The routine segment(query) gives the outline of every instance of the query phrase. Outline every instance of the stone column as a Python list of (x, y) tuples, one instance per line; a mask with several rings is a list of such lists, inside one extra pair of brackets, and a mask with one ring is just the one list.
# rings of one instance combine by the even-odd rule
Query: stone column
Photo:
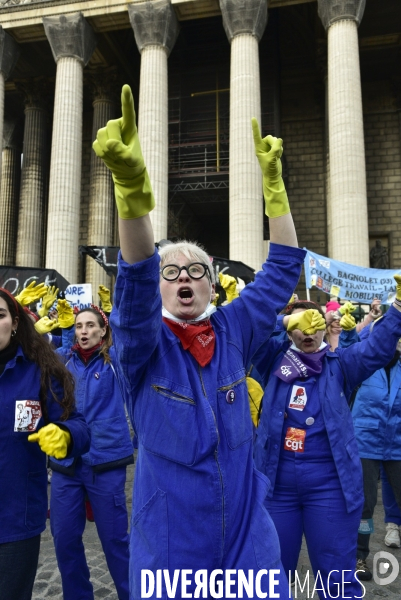
[[(89, 223), (87, 244), (91, 246), (113, 245), (114, 231), (114, 215), (115, 211), (114, 188), (111, 173), (104, 163), (97, 158), (93, 151), (91, 157), (90, 174)], [(93, 115), (92, 140), (96, 139), (98, 129), (105, 126), (108, 121), (116, 117), (116, 108), (118, 100), (115, 91), (122, 89), (117, 80), (116, 69), (91, 73), (87, 77), (93, 97)], [(111, 277), (107, 275), (103, 268), (95, 262), (92, 258), (87, 256), (86, 261), (86, 281), (92, 284), (93, 296), (96, 304), (98, 285), (104, 285), (110, 289), (111, 283)]]
[(0, 205), (0, 265), (16, 265), (15, 257), (18, 216), (18, 206), (20, 185), (21, 167), (22, 139), (22, 125), (20, 119), (5, 119), (3, 129), (3, 154), (1, 180)]
[(23, 144), (23, 156), (18, 221), (18, 226), (16, 260), (17, 265), (31, 267), (43, 267), (43, 247), (45, 239), (46, 224), (43, 219), (46, 213), (48, 165), (48, 113), (46, 105), (48, 96), (46, 92), (46, 81), (40, 80), (28, 82), (17, 82), (17, 86), (25, 95), (25, 120)]
[(331, 230), (331, 257), (360, 266), (369, 267), (369, 245), (363, 120), (357, 28), (362, 18), (366, 0), (318, 0), (318, 11), (324, 26), (328, 33), (328, 91), (330, 174)]
[[(19, 47), (12, 36), (5, 32), (0, 24), (0, 140), (4, 139), (3, 138), (4, 105), (5, 82), (13, 69), (18, 59), (20, 52)], [(1, 172), (1, 155), (0, 157), (0, 174)]]
[(150, 213), (156, 242), (167, 237), (168, 213), (168, 100), (167, 59), (175, 43), (179, 29), (177, 18), (169, 0), (156, 0), (149, 2), (128, 4), (129, 15), (138, 48), (141, 53), (141, 63), (138, 120), (138, 129), (143, 153), (154, 192), (156, 203), (155, 209)]
[(46, 267), (56, 269), (71, 283), (77, 282), (78, 272), (79, 216), (81, 183), (82, 139), (83, 77), (83, 67), (88, 63), (96, 44), (93, 31), (80, 12), (66, 16), (50, 17), (43, 18), (45, 32), (50, 44), (57, 67), (54, 109), (49, 190)]
[[(260, 78), (259, 69), (259, 49), (258, 44), (264, 32), (267, 21), (267, 0), (220, 0), (224, 28), (231, 45), (230, 98), (229, 188), (230, 259), (242, 261), (257, 270), (261, 268), (265, 258), (263, 254), (263, 200), (261, 171), (255, 156), (251, 124), (251, 118), (256, 117), (261, 126)], [(270, 132), (261, 132), (265, 135)]]

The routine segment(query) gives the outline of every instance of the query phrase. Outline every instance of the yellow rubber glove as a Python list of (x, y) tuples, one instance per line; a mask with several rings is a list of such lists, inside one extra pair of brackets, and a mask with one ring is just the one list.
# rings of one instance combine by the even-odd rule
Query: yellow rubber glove
[(53, 305), (57, 298), (58, 292), (59, 294), (59, 289), (53, 286), (47, 288), (46, 294), (42, 297), (42, 306), (38, 311), (39, 317), (46, 317), (50, 309)]
[(47, 291), (47, 288), (43, 282), (37, 285), (35, 281), (32, 281), (29, 285), (20, 292), (15, 298), (21, 306), (27, 306), (37, 301), (45, 295)]
[(396, 282), (396, 300), (400, 301), (401, 303), (401, 275), (396, 274), (395, 276), (394, 274), (394, 278)]
[(111, 170), (115, 187), (115, 195), (119, 217), (123, 219), (131, 219), (138, 218), (147, 214), (154, 208), (155, 203), (152, 189), (143, 158), (137, 131), (133, 97), (129, 85), (123, 85), (121, 97), (122, 109), (122, 118), (108, 121), (107, 126), (98, 130), (97, 137), (92, 146), (97, 156), (103, 160), (107, 167)]
[(248, 396), (251, 415), (252, 421), (255, 427), (258, 427), (260, 415), (260, 407), (261, 403), (264, 393), (263, 389), (257, 381), (251, 377), (247, 376), (246, 381), (248, 389)]
[(287, 331), (293, 331), (294, 329), (298, 329), (302, 331), (306, 335), (311, 335), (315, 334), (319, 330), (326, 330), (326, 324), (325, 320), (321, 315), (318, 310), (314, 309), (308, 309), (301, 313), (294, 313), (289, 315), (289, 319), (287, 327)]
[(227, 303), (231, 302), (236, 298), (240, 296), (237, 290), (237, 282), (235, 278), (229, 275), (223, 273), (219, 273), (219, 278), (220, 284), (226, 293), (226, 297)]
[(342, 308), (344, 312), (341, 311), (343, 315), (340, 320), (340, 325), (344, 331), (350, 331), (356, 327), (356, 322), (352, 314), (350, 314), (351, 310), (352, 309), (346, 305), (350, 304), (353, 308), (352, 310), (355, 310), (355, 308), (351, 303), (347, 302)]
[(62, 329), (71, 327), (75, 322), (75, 318), (72, 307), (67, 300), (58, 300), (57, 304), (58, 320), (59, 325)]
[(108, 313), (111, 313), (112, 309), (111, 298), (111, 294), (110, 290), (106, 287), (102, 285), (99, 285), (98, 292), (99, 297), (101, 301), (101, 305), (103, 310)]
[(58, 320), (53, 320), (45, 316), (35, 323), (34, 326), (37, 332), (42, 335), (48, 333), (54, 329), (58, 328), (59, 324)]
[(57, 459), (61, 459), (66, 457), (68, 452), (68, 448), (71, 442), (71, 434), (65, 430), (52, 423), (43, 427), (38, 432), (28, 436), (28, 441), (33, 442), (38, 442), (41, 449), (44, 453)]
[(218, 301), (219, 297), (219, 294), (217, 293), (216, 292), (214, 298), (211, 302), (212, 305), (217, 306)]
[(263, 190), (265, 201), (266, 215), (272, 218), (279, 217), (289, 213), (290, 209), (287, 195), (282, 177), (282, 165), (280, 160), (283, 150), (282, 146), (283, 142), (282, 139), (269, 135), (262, 139), (258, 123), (256, 118), (252, 118), (252, 125), (255, 150), (263, 175)]
[(356, 310), (356, 306), (349, 301), (348, 301), (338, 309), (338, 312), (343, 315), (348, 314), (350, 314)]

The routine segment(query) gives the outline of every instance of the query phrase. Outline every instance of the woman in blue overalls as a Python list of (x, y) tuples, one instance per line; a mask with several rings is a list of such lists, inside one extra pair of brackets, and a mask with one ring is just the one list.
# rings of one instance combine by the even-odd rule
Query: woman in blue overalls
[(128, 577), (129, 552), (128, 523), (125, 494), (126, 466), (133, 463), (133, 449), (126, 418), (123, 399), (113, 365), (115, 358), (107, 316), (100, 309), (94, 307), (81, 310), (76, 316), (75, 325), (76, 344), (70, 349), (58, 349), (76, 382), (76, 401), (91, 430), (91, 444), (89, 452), (77, 460), (49, 461), (53, 472), (51, 488), (50, 517), (59, 569), (61, 574), (64, 600), (94, 600), (93, 587), (89, 579), (89, 570), (86, 562), (82, 537), (86, 521), (84, 498), (88, 495), (93, 511), (95, 521), (110, 573), (114, 581), (119, 600), (127, 600), (129, 592)]
[[(222, 586), (222, 597), (229, 597), (228, 576), (233, 583), (230, 593), (236, 595), (242, 573), (252, 578), (252, 589), (242, 590), (245, 597), (290, 598), (288, 583), (281, 567), (277, 536), (263, 503), (268, 487), (267, 479), (254, 469), (252, 451), (253, 432), (249, 409), (245, 367), (255, 352), (274, 329), (277, 314), (289, 300), (298, 279), (305, 252), (298, 249), (295, 231), (281, 176), (282, 141), (271, 137), (262, 140), (256, 122), (253, 129), (258, 158), (265, 164), (265, 199), (270, 221), (271, 240), (269, 258), (254, 280), (232, 303), (218, 311), (210, 304), (215, 284), (209, 257), (199, 246), (185, 242), (164, 247), (159, 256), (155, 250), (150, 215), (154, 201), (137, 134), (132, 94), (128, 86), (124, 86), (122, 94), (123, 118), (108, 123), (98, 134), (93, 147), (113, 173), (119, 218), (121, 249), (112, 316), (113, 334), (124, 382), (128, 386), (130, 415), (138, 440), (138, 458), (135, 476), (131, 525), (130, 600), (146, 597), (167, 599), (169, 586), (178, 581), (175, 599), (194, 594), (201, 574), (206, 584), (206, 597)], [(145, 590), (142, 585), (146, 572), (153, 577), (162, 572), (160, 584)], [(208, 578), (218, 574), (218, 583), (212, 578), (208, 588)]]
[(72, 378), (47, 342), (35, 330), (32, 321), (8, 291), (0, 288), (0, 405), (1, 409), (0, 430), (0, 600), (30, 600), (38, 562), (41, 534), (46, 528), (47, 498), (47, 483), (46, 454), (59, 457), (75, 457), (89, 449), (89, 430), (83, 418), (74, 409), (74, 387)]
[[(292, 572), (296, 570), (303, 534), (306, 538), (310, 560), (319, 588), (324, 588), (326, 592), (319, 592), (320, 598), (335, 597), (340, 588), (344, 597), (361, 598), (362, 589), (354, 574), (356, 559), (357, 532), (363, 504), (362, 471), (350, 413), (347, 402), (353, 388), (387, 362), (393, 354), (401, 331), (400, 307), (393, 305), (379, 334), (374, 332), (366, 342), (332, 352), (324, 341), (324, 317), (320, 307), (307, 301), (291, 304), (283, 323), (291, 330), (289, 341), (281, 343), (272, 338), (262, 347), (253, 361), (266, 386), (262, 412), (255, 445), (255, 460), (257, 468), (267, 475), (272, 485), (266, 503), (279, 535), (284, 569)], [(313, 313), (318, 324), (320, 315), (322, 330), (310, 335), (302, 333), (298, 326)]]

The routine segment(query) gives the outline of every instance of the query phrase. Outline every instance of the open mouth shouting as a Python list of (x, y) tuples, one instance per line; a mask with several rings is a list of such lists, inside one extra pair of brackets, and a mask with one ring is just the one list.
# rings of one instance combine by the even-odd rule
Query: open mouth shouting
[(189, 304), (192, 300), (194, 296), (193, 290), (191, 288), (187, 287), (180, 287), (178, 291), (177, 295), (180, 302), (184, 304)]

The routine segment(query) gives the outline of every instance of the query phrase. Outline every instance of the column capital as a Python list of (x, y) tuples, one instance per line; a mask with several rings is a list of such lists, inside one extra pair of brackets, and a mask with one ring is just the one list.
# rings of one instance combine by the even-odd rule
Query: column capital
[(4, 120), (3, 131), (3, 150), (6, 148), (18, 149), (22, 149), (22, 141), (23, 135), (22, 118), (7, 118), (7, 116)]
[(3, 74), (6, 81), (15, 66), (20, 54), (19, 46), (12, 36), (5, 32), (0, 24), (0, 70)]
[(121, 89), (124, 82), (122, 81), (117, 68), (112, 66), (105, 69), (103, 68), (90, 69), (85, 71), (84, 82), (91, 94), (93, 102), (100, 101), (109, 101), (115, 103), (119, 102)]
[(20, 79), (15, 80), (15, 85), (17, 90), (23, 97), (25, 109), (34, 108), (48, 110), (53, 99), (54, 87), (54, 82), (52, 86), (49, 80), (44, 77), (38, 77), (36, 78), (20, 80)]
[(221, 10), (223, 19), (223, 24), (229, 43), (236, 35), (243, 34), (252, 34), (259, 42), (263, 35), (268, 19), (268, 0), (219, 0)]
[(155, 0), (151, 1), (147, 0), (146, 2), (128, 4), (129, 17), (139, 51), (142, 52), (143, 48), (150, 45), (155, 45), (164, 47), (168, 56), (173, 48), (179, 33), (179, 25), (177, 17), (171, 4), (170, 0)]
[(352, 20), (359, 26), (363, 16), (366, 4), (366, 0), (317, 0), (318, 4), (318, 13), (326, 31), (334, 22), (342, 20)]
[(56, 64), (61, 57), (73, 57), (79, 60), (85, 66), (89, 61), (96, 45), (96, 39), (92, 28), (80, 12), (71, 14), (49, 17), (43, 17), (43, 23), (46, 35), (51, 47), (54, 59)]

